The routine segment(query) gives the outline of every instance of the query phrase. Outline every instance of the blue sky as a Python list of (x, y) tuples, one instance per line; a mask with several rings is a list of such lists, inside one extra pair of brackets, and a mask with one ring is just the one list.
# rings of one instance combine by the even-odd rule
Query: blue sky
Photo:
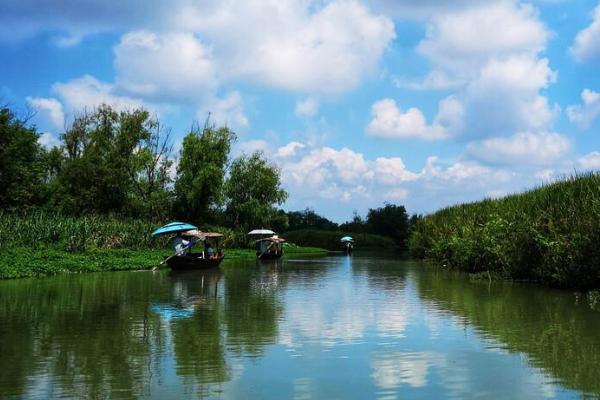
[(105, 101), (120, 109), (146, 107), (172, 128), (176, 146), (195, 119), (203, 121), (209, 111), (216, 122), (229, 124), (239, 135), (233, 154), (262, 150), (281, 169), (283, 182), (290, 195), (285, 209), (311, 208), (339, 222), (387, 202), (406, 205), (409, 212), (430, 212), (447, 205), (521, 191), (575, 171), (600, 170), (600, 73), (600, 4), (596, 1), (541, 0), (526, 2), (508, 0), (404, 1), (380, 0), (346, 0), (212, 1), (198, 0), (105, 2), (97, 0), (63, 0), (51, 3), (28, 0), (4, 0), (0, 5), (0, 98), (18, 109), (33, 108), (44, 146), (58, 144), (58, 136), (76, 113)]

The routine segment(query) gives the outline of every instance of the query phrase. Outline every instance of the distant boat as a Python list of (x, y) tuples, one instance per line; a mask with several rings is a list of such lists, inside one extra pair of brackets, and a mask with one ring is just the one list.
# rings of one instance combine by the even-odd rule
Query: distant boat
[(282, 257), (284, 253), (283, 248), (284, 239), (276, 235), (270, 237), (257, 240), (256, 243), (256, 254), (258, 259), (263, 260), (271, 260), (278, 259)]
[(269, 229), (254, 229), (247, 234), (250, 236), (254, 236), (259, 238), (255, 241), (256, 247), (256, 255), (259, 260), (267, 260), (278, 259), (283, 256), (283, 249), (282, 245), (286, 240), (276, 235), (275, 232)]
[(354, 245), (354, 240), (352, 237), (348, 236), (343, 236), (340, 240), (342, 244), (344, 252), (349, 255), (352, 254)]

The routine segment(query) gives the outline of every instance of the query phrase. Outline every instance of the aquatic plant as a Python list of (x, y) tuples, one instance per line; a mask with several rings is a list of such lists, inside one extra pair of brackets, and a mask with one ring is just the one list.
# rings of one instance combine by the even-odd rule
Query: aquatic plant
[(538, 281), (552, 286), (582, 288), (600, 288), (600, 187), (600, 173), (590, 173), (571, 176), (555, 183), (545, 185), (524, 193), (512, 195), (499, 199), (487, 199), (477, 202), (449, 207), (420, 218), (412, 228), (409, 243), (411, 254), (416, 257), (432, 259), (449, 268), (475, 273), (486, 271), (508, 278)]

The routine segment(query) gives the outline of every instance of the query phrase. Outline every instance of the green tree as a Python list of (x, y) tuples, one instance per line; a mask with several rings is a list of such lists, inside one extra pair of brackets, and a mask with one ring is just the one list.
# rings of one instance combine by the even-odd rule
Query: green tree
[(19, 119), (9, 108), (3, 106), (0, 110), (0, 209), (22, 208), (39, 202), (41, 197), (44, 174), (44, 158), (45, 152), (38, 142), (39, 135), (34, 127), (27, 125), (27, 121)]
[(148, 112), (142, 109), (119, 112), (107, 105), (102, 105), (93, 112), (76, 117), (70, 128), (62, 136), (66, 158), (58, 175), (56, 202), (64, 211), (76, 214), (89, 212), (100, 213), (123, 213), (130, 201), (132, 189), (139, 166), (134, 155), (140, 144), (152, 138), (152, 130), (158, 123), (151, 119)]
[(138, 217), (142, 217), (157, 220), (164, 220), (170, 215), (173, 201), (173, 195), (170, 187), (173, 181), (169, 173), (174, 162), (169, 158), (173, 147), (170, 140), (171, 131), (162, 127), (158, 121), (154, 121), (150, 131), (150, 136), (143, 138), (133, 155), (133, 162), (131, 171), (132, 175), (133, 189), (131, 194), (128, 214)]
[(391, 237), (400, 247), (405, 247), (408, 238), (409, 222), (409, 218), (404, 206), (400, 205), (386, 204), (384, 206), (376, 209), (369, 209), (367, 216), (366, 223), (369, 230), (374, 233)]
[(176, 211), (179, 217), (196, 222), (212, 222), (217, 208), (223, 203), (223, 187), (228, 159), (232, 143), (235, 139), (235, 134), (227, 127), (218, 128), (207, 123), (201, 131), (196, 125), (184, 139), (177, 171), (178, 176), (175, 183)]
[(231, 221), (235, 226), (247, 229), (251, 227), (269, 226), (278, 212), (274, 205), (281, 205), (287, 198), (287, 192), (281, 188), (280, 171), (274, 166), (269, 164), (261, 152), (256, 152), (249, 156), (243, 155), (232, 162), (229, 178), (225, 185), (225, 191), (227, 198), (226, 212)]

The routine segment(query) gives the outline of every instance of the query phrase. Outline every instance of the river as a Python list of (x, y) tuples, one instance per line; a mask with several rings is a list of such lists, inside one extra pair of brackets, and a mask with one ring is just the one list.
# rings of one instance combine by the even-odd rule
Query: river
[(253, 261), (227, 262), (217, 271), (178, 273), (165, 270), (154, 272), (116, 272), (58, 276), (50, 278), (0, 281), (0, 398), (87, 398), (133, 399), (200, 398), (249, 399), (453, 399), (476, 398), (488, 399), (597, 398), (600, 394), (600, 315), (570, 292), (520, 284), (471, 282), (466, 275), (446, 272), (394, 256), (381, 257), (357, 252), (353, 257), (337, 256), (285, 260), (264, 265)]

